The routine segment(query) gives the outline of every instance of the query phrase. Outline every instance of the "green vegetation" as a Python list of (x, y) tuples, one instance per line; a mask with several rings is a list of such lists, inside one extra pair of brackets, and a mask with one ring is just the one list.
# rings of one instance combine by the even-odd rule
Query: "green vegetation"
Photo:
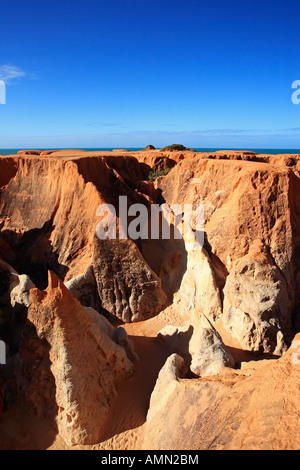
[(161, 176), (165, 176), (170, 172), (172, 168), (166, 168), (158, 172), (150, 171), (148, 178), (148, 179), (150, 182), (154, 182), (157, 178), (157, 177)]
[(161, 151), (177, 150), (181, 151), (186, 150), (193, 150), (191, 149), (186, 147), (180, 144), (173, 144), (168, 146), (167, 146), (161, 149)]

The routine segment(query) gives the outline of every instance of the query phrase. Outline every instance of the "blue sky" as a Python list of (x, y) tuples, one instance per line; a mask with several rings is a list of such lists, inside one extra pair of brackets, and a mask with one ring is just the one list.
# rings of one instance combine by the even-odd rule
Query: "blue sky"
[(282, 1), (188, 0), (184, 1), (146, 0), (75, 0), (0, 0), (1, 11), (0, 48), (0, 78), (6, 82), (6, 105), (0, 105), (0, 148), (117, 147), (143, 147), (151, 143), (158, 147), (174, 143), (180, 143), (193, 147), (252, 148), (300, 148), (300, 106), (292, 103), (292, 82), (300, 79), (299, 55), (300, 35), (300, 2), (286, 0)]

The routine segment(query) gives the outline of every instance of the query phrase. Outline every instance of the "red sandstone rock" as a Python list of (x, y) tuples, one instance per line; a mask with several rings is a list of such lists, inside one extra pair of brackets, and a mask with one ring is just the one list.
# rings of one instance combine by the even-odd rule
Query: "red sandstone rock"
[(99, 320), (88, 313), (55, 275), (49, 272), (49, 284), (46, 291), (32, 290), (30, 294), (30, 307), (20, 349), (16, 375), (19, 390), (28, 408), (41, 417), (46, 416), (55, 420), (59, 433), (69, 445), (80, 444), (92, 444), (100, 441), (110, 409), (110, 403), (116, 395), (118, 387), (122, 381), (133, 374), (133, 364), (122, 347), (114, 341), (114, 329), (104, 317), (98, 316)]
[(170, 356), (160, 374), (151, 399), (143, 448), (148, 450), (298, 450), (300, 442), (298, 431), (300, 407), (299, 385), (300, 375), (299, 348), (300, 335), (297, 335), (291, 348), (280, 359), (245, 363), (241, 370), (224, 369), (223, 373), (217, 376), (195, 380), (184, 379), (185, 370), (180, 369), (181, 364), (179, 355)]
[[(18, 305), (27, 308), (30, 277), (39, 288), (31, 290), (28, 317), (23, 336), (16, 373), (18, 384), (29, 410), (55, 419), (61, 435), (68, 444), (99, 442), (110, 417), (110, 405), (120, 383), (132, 373), (132, 361), (135, 356), (123, 330), (114, 327), (93, 309), (124, 321), (142, 321), (138, 331), (143, 339), (150, 318), (172, 303), (163, 313), (166, 325), (172, 329), (172, 315), (187, 319), (186, 329), (178, 328), (177, 334), (186, 333), (193, 327), (193, 336), (188, 338), (187, 353), (194, 361), (193, 367), (205, 359), (198, 341), (201, 336), (201, 318), (205, 315), (216, 329), (238, 348), (231, 352), (241, 354), (246, 350), (283, 354), (300, 326), (299, 308), (300, 256), (300, 160), (299, 155), (257, 155), (252, 152), (223, 151), (212, 153), (162, 151), (156, 150), (131, 152), (119, 149), (114, 152), (85, 152), (81, 150), (41, 151), (24, 151), (15, 156), (0, 157), (0, 255), (16, 274), (17, 285), (8, 287), (0, 302)], [(209, 355), (208, 371), (212, 376), (186, 380), (182, 360), (174, 355), (162, 371), (151, 401), (144, 447), (160, 449), (298, 448), (297, 431), (299, 410), (297, 349), (293, 346), (280, 360), (243, 364), (241, 370), (220, 370), (220, 361), (213, 367), (214, 355)], [(101, 241), (94, 236), (99, 219), (96, 215), (97, 206), (105, 202), (117, 207), (119, 195), (126, 195), (130, 205), (137, 202), (148, 206), (152, 203), (204, 203), (206, 216), (204, 249), (197, 251), (192, 249), (187, 240)], [(150, 169), (156, 171), (172, 166), (169, 176), (159, 177), (154, 184), (147, 181)], [(47, 275), (50, 268), (57, 276), (51, 274), (49, 285)], [(223, 347), (222, 339), (216, 334), (219, 344)]]
[[(300, 181), (295, 172), (289, 167), (253, 162), (204, 159), (200, 156), (192, 159), (182, 160), (167, 176), (157, 179), (156, 186), (162, 191), (162, 196), (167, 203), (194, 204), (204, 204), (206, 241), (204, 245), (204, 253), (208, 253), (208, 264), (203, 262), (203, 254), (189, 253), (186, 274), (191, 279), (182, 283), (183, 295), (177, 294), (180, 309), (199, 308), (201, 312), (212, 307), (211, 292), (218, 292), (223, 302), (221, 308), (215, 303), (215, 315), (209, 315), (213, 320), (221, 316), (225, 325), (245, 349), (281, 352), (293, 336), (293, 322), (299, 318), (299, 291), (298, 287), (300, 272), (299, 257), (300, 241), (298, 235), (300, 228), (300, 218), (298, 208), (300, 204)], [(212, 278), (209, 290), (206, 283), (202, 284), (195, 281), (209, 271)]]
[[(45, 157), (22, 156), (13, 158), (0, 159), (0, 173), (3, 177), (3, 187), (0, 204), (0, 212), (3, 218), (2, 237), (3, 243), (8, 243), (17, 254), (20, 270), (29, 274), (37, 286), (45, 288), (47, 284), (47, 270), (52, 268), (63, 280), (68, 281), (83, 274), (87, 268), (93, 267), (97, 273), (100, 261), (97, 249), (96, 229), (99, 219), (96, 214), (97, 208), (100, 204), (109, 203), (117, 207), (119, 195), (128, 195), (129, 204), (136, 202), (148, 203), (147, 196), (139, 192), (138, 185), (147, 175), (147, 166), (141, 164), (133, 157), (116, 156), (96, 157), (59, 157), (55, 156)], [(156, 291), (159, 296), (151, 314), (148, 308), (148, 315), (157, 313), (159, 308), (163, 307), (162, 301), (163, 295), (156, 286), (160, 282), (158, 278), (153, 284), (152, 296), (155, 304)], [(100, 299), (104, 299), (106, 295), (98, 284), (97, 289), (91, 288), (95, 293), (94, 307), (101, 307)], [(137, 304), (133, 313), (128, 316), (136, 320), (145, 318), (145, 308), (140, 315)], [(102, 308), (113, 314), (116, 308), (106, 301)], [(136, 287), (131, 282), (124, 286), (127, 292)], [(147, 290), (151, 291), (150, 278), (146, 276), (144, 281), (148, 283)], [(138, 259), (142, 260), (134, 243), (131, 248), (137, 253)], [(119, 317), (128, 317), (120, 312)], [(7, 176), (1, 169), (7, 169)], [(143, 281), (141, 275), (138, 280)], [(135, 192), (132, 187), (137, 187)], [(152, 271), (146, 267), (146, 271)]]

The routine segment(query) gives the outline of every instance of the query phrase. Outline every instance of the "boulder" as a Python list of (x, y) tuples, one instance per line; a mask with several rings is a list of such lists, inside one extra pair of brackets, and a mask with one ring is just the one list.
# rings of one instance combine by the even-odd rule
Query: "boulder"
[(191, 319), (191, 323), (186, 322), (186, 325), (181, 327), (169, 326), (164, 327), (157, 335), (160, 341), (164, 344), (174, 353), (178, 354), (185, 359), (185, 363), (189, 366), (191, 372), (197, 376), (203, 377), (215, 375), (219, 374), (223, 367), (235, 368), (235, 361), (229, 350), (225, 345), (220, 335), (204, 314), (200, 314), (194, 310)]
[(35, 285), (28, 276), (24, 274), (20, 275), (14, 268), (4, 261), (0, 259), (1, 284), (0, 295), (0, 301), (3, 305), (3, 303), (9, 304), (13, 307), (17, 304), (23, 305), (27, 308), (29, 305), (29, 291), (36, 286)]
[(202, 377), (211, 376), (219, 374), (223, 367), (235, 368), (235, 361), (229, 350), (225, 345), (220, 335), (204, 314), (195, 316), (193, 324), (194, 328), (194, 332), (190, 341), (189, 348), (192, 359), (190, 367), (191, 371), (196, 375)]

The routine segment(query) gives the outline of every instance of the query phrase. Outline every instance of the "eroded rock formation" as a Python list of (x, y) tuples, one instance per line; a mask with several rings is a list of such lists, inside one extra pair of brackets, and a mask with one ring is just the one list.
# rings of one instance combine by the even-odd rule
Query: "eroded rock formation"
[(16, 375), (19, 390), (28, 408), (41, 417), (50, 417), (56, 424), (59, 432), (68, 444), (93, 444), (100, 441), (110, 409), (110, 404), (117, 392), (118, 385), (133, 374), (134, 364), (128, 357), (124, 348), (116, 342), (116, 329), (102, 316), (84, 308), (56, 275), (50, 272), (47, 291), (31, 290), (27, 322), (24, 330), (18, 359)]
[(299, 317), (299, 241), (300, 219), (299, 215), (300, 181), (297, 173), (287, 166), (258, 162), (221, 160), (217, 161), (198, 156), (180, 161), (168, 176), (158, 179), (156, 184), (167, 204), (205, 204), (205, 241), (203, 254), (188, 253), (188, 260), (186, 274), (188, 281), (181, 284), (183, 296), (179, 291), (180, 308), (198, 308), (206, 313), (213, 320), (221, 316), (226, 328), (236, 335), (244, 349), (282, 352), (291, 339), (293, 330), (293, 323)]
[[(128, 197), (129, 204), (136, 202), (148, 204), (149, 195), (139, 192), (139, 182), (147, 178), (147, 166), (140, 163), (132, 156), (116, 156), (88, 158), (61, 156), (59, 152), (44, 158), (24, 155), (12, 158), (14, 174), (10, 181), (8, 176), (2, 189), (0, 207), (2, 218), (2, 227), (1, 238), (13, 253), (3, 249), (4, 255), (22, 272), (27, 272), (38, 287), (43, 288), (47, 287), (47, 270), (50, 269), (66, 282), (70, 281), (74, 292), (85, 305), (94, 307), (115, 315), (124, 320), (140, 320), (159, 312), (164, 306), (164, 294), (159, 287), (160, 281), (147, 265), (141, 268), (142, 256), (136, 244), (115, 244), (113, 252), (96, 237), (96, 230), (99, 219), (96, 214), (97, 208), (100, 204), (112, 204), (118, 207), (118, 196), (123, 195)], [(112, 279), (104, 282), (101, 273), (103, 268)], [(0, 172), (7, 164), (7, 159), (0, 159)], [(124, 255), (125, 249), (129, 258), (128, 262), (118, 257)], [(146, 290), (151, 294), (152, 299), (145, 300)], [(117, 308), (114, 300), (114, 295), (120, 299)], [(85, 277), (88, 271), (89, 275), (89, 282), (83, 282)], [(143, 283), (142, 292), (137, 293)], [(118, 284), (113, 288), (111, 282)], [(105, 258), (107, 251), (110, 258)]]
[[(119, 389), (134, 372), (134, 364), (138, 359), (134, 349), (134, 340), (140, 345), (148, 326), (160, 312), (164, 320), (158, 335), (170, 356), (160, 373), (150, 401), (144, 448), (173, 449), (296, 448), (299, 444), (296, 435), (299, 412), (299, 364), (293, 339), (300, 328), (300, 155), (258, 155), (254, 152), (222, 151), (211, 153), (199, 153), (192, 150), (152, 149), (142, 151), (86, 152), (81, 150), (39, 151), (21, 151), (17, 155), (0, 158), (0, 337), (8, 346), (13, 365), (9, 372), (16, 380), (18, 392), (31, 413), (50, 419), (67, 445), (101, 443)], [(154, 204), (203, 204), (205, 210), (204, 245), (197, 250), (187, 237), (176, 239), (175, 232), (167, 239), (132, 239), (100, 240), (97, 234), (99, 204), (109, 204), (116, 209), (118, 229), (120, 225), (119, 196), (127, 196), (128, 208), (137, 203), (148, 209)], [(234, 353), (270, 354), (274, 360), (243, 363), (240, 370)], [(141, 326), (137, 338), (129, 339), (125, 329), (133, 322)], [(147, 181), (150, 171), (155, 173), (170, 168), (167, 176), (159, 176), (154, 183)], [(223, 340), (223, 332), (231, 347)]]
[(297, 335), (291, 347), (280, 359), (245, 363), (240, 370), (226, 369), (226, 373), (209, 378), (194, 380), (185, 379), (185, 371), (179, 368), (185, 362), (176, 354), (170, 357), (161, 371), (155, 388), (151, 397), (150, 407), (148, 412), (146, 432), (143, 448), (149, 450), (298, 450), (300, 443), (298, 432), (300, 404), (299, 387), (300, 374), (299, 345), (300, 335)]

